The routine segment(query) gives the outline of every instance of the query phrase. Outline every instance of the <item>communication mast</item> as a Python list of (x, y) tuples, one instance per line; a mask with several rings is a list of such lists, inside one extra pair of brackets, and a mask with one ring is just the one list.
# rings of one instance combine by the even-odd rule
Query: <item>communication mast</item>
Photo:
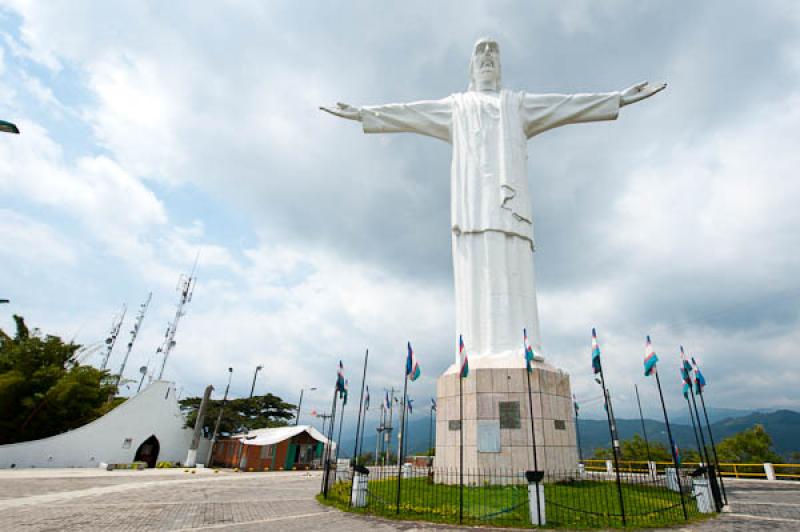
[(140, 309), (133, 327), (131, 331), (131, 337), (129, 342), (127, 345), (127, 349), (116, 380), (116, 386), (119, 386), (126, 364), (139, 331), (140, 327), (150, 303), (152, 296), (152, 292), (150, 292), (147, 297), (145, 302), (140, 305)]
[(100, 369), (105, 370), (114, 347), (121, 328), (121, 326), (125, 316), (127, 308), (125, 304), (123, 304), (120, 314), (114, 317), (111, 330), (105, 341), (106, 347), (106, 351)]
[(184, 306), (191, 301), (196, 281), (195, 272), (197, 264), (197, 257), (191, 273), (188, 277), (183, 274), (180, 277), (177, 289), (179, 290), (180, 296), (176, 311), (175, 317), (166, 330), (164, 343), (158, 348), (156, 353), (163, 357), (158, 379), (162, 378), (169, 355), (176, 343), (175, 336), (180, 318), (185, 315)]

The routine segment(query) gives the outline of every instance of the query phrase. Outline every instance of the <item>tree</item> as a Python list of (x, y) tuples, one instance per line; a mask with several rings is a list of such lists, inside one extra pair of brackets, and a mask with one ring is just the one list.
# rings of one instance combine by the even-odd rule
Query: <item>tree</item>
[(77, 428), (103, 415), (117, 405), (120, 401), (108, 402), (108, 398), (117, 390), (108, 372), (88, 366), (81, 366), (74, 356), (80, 346), (73, 343), (64, 343), (58, 336), (42, 335), (36, 328), (31, 333), (22, 317), (15, 315), (16, 333), (13, 338), (0, 329), (0, 444), (14, 443), (47, 437)]
[[(250, 398), (229, 399), (224, 409), (219, 431), (223, 433), (236, 433), (259, 428), (286, 426), (288, 420), (293, 419), (296, 413), (296, 406), (285, 402), (279, 397), (272, 394)], [(186, 416), (186, 426), (193, 428), (202, 397), (191, 397), (180, 400), (180, 405)], [(222, 400), (210, 400), (203, 425), (213, 428), (222, 405)]]
[(639, 434), (635, 434), (630, 440), (623, 440), (621, 443), (621, 455), (623, 460), (640, 461), (650, 460), (667, 462), (672, 460), (671, 454), (664, 444), (657, 441), (649, 442), (649, 458), (648, 455), (648, 445), (645, 441)]
[(749, 463), (781, 462), (781, 457), (772, 450), (772, 439), (761, 424), (757, 424), (749, 428), (725, 439), (716, 447), (720, 462)]
[[(648, 461), (647, 445), (644, 440), (639, 434), (635, 434), (630, 440), (622, 440), (620, 443), (620, 459), (628, 461)], [(658, 441), (649, 441), (649, 447), (651, 460), (658, 462), (672, 462), (672, 455), (664, 444)], [(681, 462), (700, 462), (700, 456), (697, 451), (688, 449), (681, 449)], [(593, 451), (592, 459), (613, 459), (613, 454), (610, 448), (600, 447)]]

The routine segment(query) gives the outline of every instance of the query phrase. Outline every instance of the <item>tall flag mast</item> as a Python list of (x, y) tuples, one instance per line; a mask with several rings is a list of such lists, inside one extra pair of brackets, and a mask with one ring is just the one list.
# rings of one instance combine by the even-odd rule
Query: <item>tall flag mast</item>
[(421, 371), (412, 347), (409, 341), (407, 347), (407, 356), (404, 371), (404, 378), (403, 401), (401, 412), (400, 429), (400, 439), (398, 443), (398, 481), (396, 503), (396, 512), (398, 515), (400, 510), (401, 492), (402, 464), (403, 464), (405, 443), (406, 436), (405, 432), (406, 418), (406, 413), (408, 402), (407, 390), (408, 380), (414, 381), (419, 378)]
[[(681, 347), (682, 369), (685, 374), (685, 379), (689, 384), (689, 393), (695, 417), (697, 421), (697, 426), (702, 445), (702, 450), (701, 457), (704, 456), (705, 464), (707, 468), (707, 478), (710, 484), (716, 508), (719, 513), (722, 509), (722, 500), (718, 484), (714, 466), (712, 465), (706, 444), (703, 430), (695, 397), (695, 389), (693, 389), (692, 377), (693, 367), (687, 360), (682, 345)], [(697, 388), (701, 388), (706, 382), (701, 373), (702, 384), (696, 382)]]
[[(533, 454), (534, 474), (539, 475), (536, 438), (535, 431), (535, 424), (532, 403), (532, 395), (531, 390), (530, 375), (533, 370), (533, 362), (535, 357), (534, 352), (529, 342), (526, 329), (523, 329), (524, 343), (524, 351), (526, 366), (527, 387), (529, 403), (529, 410), (531, 426), (531, 431)], [(539, 481), (538, 476), (535, 482), (536, 505), (537, 517), (537, 523), (541, 523), (541, 507), (539, 491)], [(540, 398), (542, 391), (540, 388)]]
[(163, 376), (168, 358), (172, 350), (176, 343), (175, 336), (180, 319), (185, 313), (183, 309), (186, 304), (191, 302), (196, 282), (195, 274), (199, 252), (191, 272), (188, 277), (182, 274), (179, 280), (178, 289), (180, 296), (175, 315), (172, 322), (168, 326), (165, 336), (164, 343), (157, 350), (157, 354), (161, 354), (162, 358), (162, 362), (158, 377), (159, 381)]
[(127, 361), (131, 352), (141, 326), (143, 320), (152, 298), (152, 292), (150, 292), (147, 297), (144, 303), (140, 305), (140, 308), (133, 327), (131, 331), (131, 339), (127, 345), (127, 349), (117, 376), (116, 383), (118, 387), (126, 366)]
[(700, 397), (710, 441), (717, 469), (717, 474), (723, 498), (726, 505), (728, 504), (727, 497), (721, 472), (715, 444), (705, 404), (703, 391), (706, 385), (706, 381), (694, 357), (691, 357), (691, 363), (694, 369), (695, 381), (695, 391)]
[(607, 416), (612, 446), (612, 450), (616, 475), (616, 480), (620, 506), (623, 526), (625, 526), (626, 522), (619, 467), (619, 442), (615, 424), (612, 420), (613, 417), (609, 394), (605, 384), (601, 360), (600, 351), (595, 328), (592, 328), (592, 366), (594, 374), (599, 376), (599, 382), (603, 390), (604, 403)]
[(123, 304), (120, 314), (116, 315), (112, 323), (112, 327), (108, 337), (105, 339), (106, 347), (106, 351), (100, 369), (105, 370), (119, 334), (126, 312), (127, 308), (125, 304)]
[(655, 376), (660, 398), (670, 446), (670, 451), (673, 458), (673, 464), (675, 468), (676, 477), (683, 511), (685, 520), (688, 516), (684, 499), (682, 486), (680, 481), (679, 468), (680, 467), (678, 449), (673, 439), (670, 425), (657, 369), (658, 358), (652, 347), (649, 334), (646, 338), (646, 344), (644, 364), (644, 374), (646, 377), (651, 375)]

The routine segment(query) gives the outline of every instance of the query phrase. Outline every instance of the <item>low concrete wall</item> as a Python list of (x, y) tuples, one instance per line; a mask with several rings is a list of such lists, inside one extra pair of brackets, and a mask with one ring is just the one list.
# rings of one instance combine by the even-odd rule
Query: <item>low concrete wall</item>
[[(104, 416), (82, 427), (48, 438), (0, 446), (0, 468), (61, 467), (96, 467), (101, 463), (125, 463), (133, 461), (136, 452), (141, 443), (151, 436), (155, 436), (161, 445), (157, 461), (185, 462), (193, 431), (184, 427), (185, 419), (179, 408), (174, 384), (164, 381), (155, 381), (137, 395), (129, 399)], [(208, 449), (208, 440), (202, 439), (197, 457), (205, 457)]]

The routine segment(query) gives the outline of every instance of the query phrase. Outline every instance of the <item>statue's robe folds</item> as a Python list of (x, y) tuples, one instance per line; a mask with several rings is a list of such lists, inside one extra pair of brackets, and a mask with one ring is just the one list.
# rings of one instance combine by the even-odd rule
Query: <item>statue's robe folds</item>
[(542, 354), (535, 285), (533, 224), (527, 172), (527, 140), (549, 129), (573, 123), (616, 119), (619, 110), (620, 93), (562, 95), (558, 94), (533, 94), (504, 90), (490, 93), (472, 91), (454, 94), (440, 100), (362, 107), (362, 124), (365, 133), (413, 132), (430, 136), (452, 143), (451, 186), (452, 249), (454, 269), (457, 335), (462, 334), (470, 356), (470, 366), (514, 367), (524, 364), (522, 328), (527, 328), (530, 341), (537, 354)]

